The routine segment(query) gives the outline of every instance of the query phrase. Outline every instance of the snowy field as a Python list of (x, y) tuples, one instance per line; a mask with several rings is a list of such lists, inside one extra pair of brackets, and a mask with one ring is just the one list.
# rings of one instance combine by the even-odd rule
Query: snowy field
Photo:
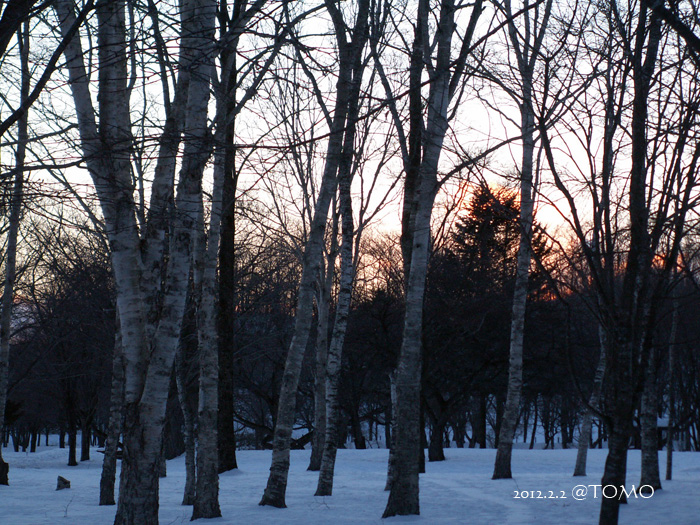
[[(606, 450), (589, 450), (588, 478), (571, 477), (576, 450), (515, 450), (513, 458), (514, 480), (491, 481), (495, 450), (446, 449), (447, 462), (427, 464), (427, 473), (421, 476), (421, 516), (380, 519), (388, 496), (384, 491), (387, 450), (339, 450), (333, 497), (314, 497), (317, 474), (306, 471), (310, 451), (293, 451), (287, 496), (287, 510), (257, 506), (265, 485), (270, 461), (270, 451), (238, 451), (239, 470), (223, 474), (220, 483), (220, 500), (223, 517), (206, 523), (266, 525), (408, 523), (438, 524), (442, 523), (497, 524), (595, 524), (597, 520), (601, 495), (594, 499), (591, 487), (586, 498), (577, 502), (571, 492), (578, 485), (599, 484)], [(10, 463), (10, 487), (0, 486), (0, 521), (3, 525), (46, 524), (95, 525), (112, 523), (116, 507), (98, 507), (101, 454), (93, 453), (94, 460), (67, 468), (67, 450), (42, 446), (36, 454), (16, 453), (4, 448), (5, 459)], [(674, 481), (663, 481), (664, 488), (648, 499), (631, 499), (629, 504), (622, 507), (620, 524), (658, 524), (679, 525), (700, 523), (700, 453), (674, 453)], [(184, 481), (184, 458), (180, 457), (168, 462), (168, 477), (161, 480), (160, 525), (189, 523), (192, 508), (180, 506)], [(640, 451), (629, 451), (628, 489), (639, 481)], [(58, 474), (71, 480), (71, 490), (55, 491)], [(515, 498), (516, 491), (540, 492), (543, 499)], [(550, 495), (567, 498), (544, 499)], [(661, 456), (662, 471), (666, 456)]]

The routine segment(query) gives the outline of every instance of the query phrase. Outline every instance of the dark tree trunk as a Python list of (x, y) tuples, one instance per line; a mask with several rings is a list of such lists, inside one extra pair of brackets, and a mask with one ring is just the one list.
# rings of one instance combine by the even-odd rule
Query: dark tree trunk
[(351, 420), (351, 425), (353, 437), (353, 441), (356, 449), (367, 449), (366, 440), (362, 430), (362, 426), (359, 414), (359, 410), (357, 406), (354, 406), (352, 411)]
[(388, 450), (391, 448), (391, 443), (392, 437), (391, 432), (392, 410), (391, 403), (389, 403), (386, 408), (384, 414), (384, 418), (385, 424), (384, 422), (385, 445)]
[(389, 424), (392, 444), (390, 448), (387, 469), (387, 477), (384, 490), (386, 491), (390, 490), (395, 475), (396, 459), (394, 444), (396, 433), (396, 418), (395, 414), (396, 406), (396, 370), (393, 370), (390, 374), (390, 390), (391, 412), (391, 418)]
[(626, 478), (626, 468), (628, 444), (631, 430), (630, 425), (625, 418), (620, 426), (616, 426), (612, 431), (609, 442), (609, 450), (605, 465), (604, 474), (601, 481), (602, 489), (609, 485), (615, 487), (607, 490), (610, 496), (615, 492), (618, 497), (602, 497), (599, 525), (617, 525), (619, 514), (619, 505), (624, 502), (620, 496), (621, 492), (620, 487), (624, 486)]
[(82, 426), (81, 431), (81, 456), (80, 461), (89, 461), (90, 459), (91, 424), (89, 422), (85, 422)]
[(446, 421), (442, 418), (438, 418), (434, 423), (431, 434), (428, 450), (428, 458), (430, 462), (441, 461), (445, 460), (443, 445)]
[(487, 434), (486, 429), (487, 431), (487, 400), (485, 395), (481, 394), (478, 398), (476, 409), (475, 422), (473, 430), (474, 434), (474, 439), (481, 449), (485, 449), (487, 446), (487, 439), (486, 441)]
[(531, 436), (530, 440), (529, 449), (533, 450), (536, 437), (536, 432), (538, 424), (538, 406), (537, 395), (534, 402), (534, 417)]
[(674, 380), (675, 370), (675, 350), (678, 321), (678, 301), (674, 294), (672, 305), (673, 310), (672, 317), (672, 322), (668, 354), (668, 380), (669, 406), (667, 430), (666, 457), (666, 471), (665, 480), (672, 480), (673, 454), (673, 427), (675, 423), (675, 384)]
[(78, 464), (76, 459), (77, 455), (76, 453), (77, 445), (77, 430), (75, 426), (71, 425), (68, 432), (69, 452), (68, 466), (77, 466)]
[[(232, 120), (227, 130), (222, 201), (220, 244), (219, 255), (219, 305), (217, 322), (219, 371), (218, 442), (219, 474), (237, 468), (236, 453), (236, 442), (234, 424), (234, 386), (233, 382), (235, 343), (235, 283), (236, 279), (235, 242), (235, 202), (238, 175), (236, 171), (235, 162), (234, 130), (235, 120)], [(232, 16), (235, 20), (240, 14), (241, 2), (236, 0)], [(236, 70), (234, 59), (229, 85), (235, 85)], [(231, 95), (229, 99), (229, 108), (235, 105), (235, 96)]]

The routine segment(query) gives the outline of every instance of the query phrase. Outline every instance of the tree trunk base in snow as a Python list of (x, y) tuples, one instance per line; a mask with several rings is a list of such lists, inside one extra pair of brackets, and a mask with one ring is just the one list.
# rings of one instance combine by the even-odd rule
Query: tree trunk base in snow
[(262, 506), (272, 506), (278, 508), (286, 508), (285, 495), (286, 491), (287, 477), (286, 475), (289, 467), (289, 461), (287, 458), (286, 465), (286, 469), (282, 464), (282, 471), (276, 471), (271, 469), (270, 475), (262, 498), (258, 505)]
[(501, 444), (499, 447), (497, 452), (492, 480), (503, 479), (512, 479), (511, 463), (512, 447)]
[(307, 469), (309, 471), (320, 471), (321, 467), (322, 458), (323, 452), (323, 444), (316, 439), (316, 435), (314, 437), (311, 456), (309, 465)]
[(205, 502), (200, 502), (195, 499), (195, 501), (191, 521), (203, 518), (206, 519), (217, 518), (222, 516), (218, 502), (218, 498)]
[(0, 485), (9, 486), (9, 464), (0, 457)]
[(417, 475), (414, 481), (411, 476), (397, 476), (392, 482), (387, 506), (381, 518), (386, 518), (399, 515), (420, 515), (418, 491), (412, 484), (417, 482)]
[[(629, 432), (625, 429), (624, 431), (613, 431), (609, 443), (609, 451), (606, 460), (604, 473), (600, 484), (604, 487), (611, 485), (618, 488), (624, 485), (626, 476), (627, 448)], [(619, 491), (619, 497), (602, 498), (599, 525), (617, 525), (619, 517), (619, 505), (626, 502), (624, 495), (624, 491)]]

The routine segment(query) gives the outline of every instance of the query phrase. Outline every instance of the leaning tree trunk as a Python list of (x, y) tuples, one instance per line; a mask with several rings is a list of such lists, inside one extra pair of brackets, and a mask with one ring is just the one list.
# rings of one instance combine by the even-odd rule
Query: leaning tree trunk
[[(509, 375), (506, 402), (501, 426), (498, 438), (498, 448), (494, 468), (493, 479), (512, 478), (511, 465), (512, 447), (519, 415), (522, 390), (522, 373), (524, 326), (527, 300), (533, 221), (534, 132), (535, 122), (535, 111), (533, 105), (533, 79), (535, 67), (548, 22), (553, 0), (546, 0), (541, 20), (530, 20), (530, 13), (525, 13), (525, 26), (531, 25), (536, 28), (532, 33), (528, 30), (523, 38), (517, 28), (510, 1), (505, 1), (506, 13), (509, 17), (508, 24), (509, 38), (516, 52), (521, 84), (520, 89), (522, 98), (520, 105), (523, 149), (522, 162), (520, 168), (520, 212), (519, 216), (520, 234), (512, 308), (510, 342)], [(536, 11), (535, 18), (540, 14)]]
[[(352, 79), (352, 64), (361, 54), (362, 49), (357, 50), (347, 44), (343, 46), (339, 45), (340, 59), (334, 114), (327, 149), (326, 162), (312, 221), (302, 260), (302, 275), (299, 288), (294, 331), (286, 361), (280, 393), (273, 444), (272, 462), (268, 482), (259, 505), (269, 505), (281, 508), (286, 507), (285, 498), (289, 464), (289, 451), (296, 410), (296, 397), (302, 362), (313, 319), (314, 284), (319, 274), (322, 261), (324, 237), (329, 207), (337, 186), (337, 173), (341, 155)], [(368, 1), (361, 0), (359, 10), (358, 21), (355, 29), (366, 26)], [(327, 0), (326, 4), (329, 10), (337, 9), (333, 3)], [(337, 39), (342, 39), (340, 32)], [(347, 33), (342, 29), (343, 36)]]
[(115, 505), (114, 490), (116, 476), (117, 454), (122, 422), (122, 410), (124, 398), (124, 371), (122, 345), (118, 320), (117, 318), (113, 357), (112, 380), (110, 402), (110, 413), (106, 440), (105, 445), (103, 465), (100, 483), (100, 505)]
[[(347, 112), (347, 124), (344, 138), (342, 154), (338, 168), (338, 186), (342, 231), (340, 282), (336, 310), (336, 316), (327, 361), (326, 386), (326, 434), (316, 496), (332, 496), (334, 469), (338, 444), (338, 433), (340, 421), (340, 406), (338, 393), (342, 364), (342, 353), (352, 297), (354, 274), (353, 253), (354, 231), (351, 189), (353, 174), (353, 159), (355, 152), (356, 125), (359, 114), (359, 97), (363, 74), (364, 64), (359, 60), (354, 60), (352, 71), (352, 83)], [(355, 44), (362, 49), (367, 37), (367, 32), (355, 35)]]
[(641, 403), (640, 419), (642, 447), (641, 476), (639, 487), (640, 493), (651, 493), (662, 488), (660, 480), (658, 446), (656, 375), (656, 367), (655, 350), (652, 346), (649, 351), (649, 356), (647, 364)]
[[(28, 111), (18, 121), (17, 142), (17, 148), (15, 156), (16, 170), (11, 205), (7, 238), (5, 272), (5, 280), (1, 303), (0, 320), (0, 439), (4, 434), (4, 419), (7, 397), (9, 374), (9, 353), (12, 309), (16, 271), (17, 240), (23, 199), (24, 165), (28, 135)], [(22, 30), (19, 31), (19, 43), (21, 71), (20, 101), (24, 102), (28, 98), (30, 85), (29, 58), (29, 23), (25, 22)], [(9, 485), (9, 465), (2, 459), (2, 443), (0, 443), (0, 485)]]
[[(573, 476), (586, 476), (587, 455), (590, 445), (592, 429), (592, 419), (593, 413), (591, 409), (587, 407), (581, 427), (578, 446), (577, 457)], [(599, 326), (600, 353), (599, 360), (594, 377), (593, 388), (589, 400), (589, 406), (597, 410), (602, 389), (606, 363), (606, 349), (605, 336), (603, 328)]]
[(336, 175), (341, 143), (340, 133), (345, 123), (345, 103), (344, 88), (349, 82), (340, 76), (337, 103), (334, 121), (334, 130), (329, 139), (327, 159), (311, 226), (302, 261), (302, 276), (299, 288), (294, 330), (287, 356), (280, 393), (273, 442), (272, 462), (268, 482), (259, 505), (269, 505), (281, 508), (286, 507), (285, 499), (289, 461), (289, 452), (296, 409), (296, 397), (302, 362), (311, 326), (313, 311), (314, 282), (318, 275), (323, 253), (323, 245), (326, 222), (329, 206), (337, 184)]

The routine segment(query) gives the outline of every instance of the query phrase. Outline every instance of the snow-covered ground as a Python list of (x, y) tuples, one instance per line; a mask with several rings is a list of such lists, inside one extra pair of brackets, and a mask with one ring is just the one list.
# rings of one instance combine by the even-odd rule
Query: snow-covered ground
[[(514, 480), (490, 480), (495, 450), (446, 449), (447, 462), (427, 464), (427, 473), (421, 476), (421, 516), (380, 519), (388, 496), (384, 490), (387, 450), (369, 450), (339, 450), (333, 497), (314, 497), (317, 474), (306, 471), (310, 451), (293, 451), (287, 496), (287, 510), (257, 506), (266, 482), (270, 459), (270, 451), (238, 451), (239, 470), (223, 474), (220, 481), (220, 500), (223, 517), (206, 523), (267, 525), (404, 523), (535, 524), (592, 524), (597, 522), (601, 494), (595, 499), (593, 486), (589, 488), (587, 497), (580, 501), (575, 500), (571, 491), (578, 485), (594, 485), (600, 482), (606, 450), (589, 450), (588, 478), (571, 477), (576, 450), (515, 450), (513, 458)], [(67, 468), (67, 450), (42, 446), (36, 454), (16, 453), (4, 448), (3, 454), (11, 466), (9, 487), (0, 486), (0, 523), (5, 525), (42, 524), (98, 525), (112, 523), (115, 507), (97, 506), (102, 455), (93, 453), (94, 460)], [(664, 488), (647, 499), (630, 498), (629, 504), (622, 507), (620, 522), (624, 524), (658, 524), (679, 525), (700, 523), (700, 453), (674, 453), (674, 481), (662, 481)], [(192, 508), (180, 505), (184, 483), (184, 459), (180, 457), (168, 462), (168, 478), (161, 480), (160, 503), (160, 525), (189, 523)], [(640, 451), (629, 451), (628, 489), (639, 482)], [(71, 490), (55, 491), (58, 474), (71, 480)], [(544, 498), (515, 498), (515, 491), (533, 493)], [(567, 498), (546, 499), (549, 495)], [(662, 469), (666, 458), (661, 455)]]

